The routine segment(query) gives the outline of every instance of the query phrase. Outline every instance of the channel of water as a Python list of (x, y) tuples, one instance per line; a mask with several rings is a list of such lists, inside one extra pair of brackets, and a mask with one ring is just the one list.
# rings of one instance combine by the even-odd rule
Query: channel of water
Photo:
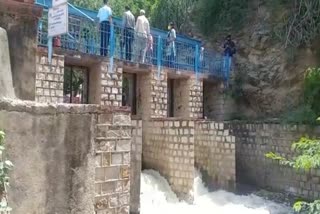
[(237, 195), (224, 191), (209, 192), (207, 188), (204, 185), (200, 173), (196, 171), (196, 177), (194, 181), (194, 204), (188, 204), (185, 202), (181, 202), (173, 192), (168, 183), (158, 172), (151, 170), (147, 170), (142, 173), (141, 182), (141, 214), (289, 214), (293, 213), (291, 208), (288, 206), (272, 202), (252, 194), (248, 195)]

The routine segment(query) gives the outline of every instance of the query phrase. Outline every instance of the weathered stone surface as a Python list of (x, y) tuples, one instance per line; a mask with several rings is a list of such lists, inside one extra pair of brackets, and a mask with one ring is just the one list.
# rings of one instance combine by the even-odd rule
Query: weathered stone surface
[(16, 214), (33, 213), (94, 213), (93, 204), (87, 203), (92, 200), (94, 196), (94, 177), (95, 157), (93, 156), (92, 137), (90, 130), (95, 126), (92, 114), (86, 114), (77, 115), (69, 114), (50, 114), (34, 115), (29, 113), (15, 112), (13, 111), (9, 112), (2, 110), (0, 113), (0, 129), (5, 131), (7, 136), (6, 141), (8, 145), (8, 154), (14, 165), (14, 169), (11, 173), (11, 186), (9, 190), (9, 197), (10, 205)]
[[(197, 122), (195, 128), (195, 145), (194, 149), (195, 155), (195, 165), (204, 175), (204, 180), (207, 184), (209, 188), (213, 190), (221, 189), (231, 190), (229, 191), (235, 190), (236, 176), (236, 167), (235, 169), (236, 161), (236, 156), (235, 143), (230, 140), (234, 137), (229, 134), (229, 130), (223, 124), (219, 124), (215, 122), (209, 121), (203, 122)], [(229, 141), (226, 139), (230, 139)]]
[[(27, 100), (35, 100), (35, 90), (36, 62), (35, 53), (37, 45), (37, 20), (42, 14), (42, 8), (34, 4), (27, 3), (23, 3), (16, 1), (0, 1), (0, 26), (6, 30), (9, 38), (10, 58), (11, 63), (12, 79), (16, 97)], [(5, 49), (1, 49), (2, 52)]]
[[(127, 108), (103, 107), (96, 105), (85, 105), (41, 104), (27, 101), (0, 99), (0, 128), (6, 132), (9, 149), (8, 153), (15, 166), (12, 176), (11, 186), (9, 194), (10, 205), (14, 208), (14, 213), (72, 213), (79, 214), (100, 211), (119, 213), (123, 203), (118, 201), (111, 206), (112, 201), (108, 194), (116, 193), (116, 198), (120, 195), (125, 198), (125, 194), (129, 198), (130, 187), (129, 183), (130, 155), (131, 140), (121, 135), (109, 141), (105, 140), (109, 136), (102, 130), (113, 126), (113, 116), (123, 114), (130, 121), (124, 121), (124, 124), (131, 124)], [(126, 151), (120, 151), (114, 154), (119, 155), (121, 161), (112, 166), (112, 155), (115, 150), (117, 141), (126, 140)], [(117, 129), (129, 129), (128, 125), (121, 128), (121, 124), (114, 124)], [(32, 170), (25, 168), (26, 164), (32, 166)], [(124, 156), (126, 160), (125, 164), (121, 164)]]
[[(183, 135), (183, 129), (192, 129), (190, 121), (180, 120), (182, 121), (175, 121), (163, 119), (156, 119), (149, 121), (144, 121), (144, 126), (145, 130), (143, 131), (144, 137), (142, 150), (143, 150), (143, 161), (144, 168), (148, 168), (158, 170), (169, 182), (174, 192), (183, 199), (188, 200), (193, 197), (189, 192), (193, 189), (194, 169), (194, 153), (188, 153), (194, 149), (194, 136), (190, 134)], [(182, 142), (182, 138), (187, 139), (186, 142)], [(184, 127), (180, 126), (183, 123), (187, 125)], [(169, 124), (169, 126), (165, 126), (165, 124)]]
[(131, 162), (130, 179), (130, 183), (125, 183), (124, 185), (124, 189), (127, 189), (131, 182), (130, 195), (130, 211), (133, 213), (139, 213), (140, 207), (140, 182), (142, 166), (142, 161), (141, 163), (142, 155), (142, 128), (143, 124), (142, 120), (134, 120), (133, 118), (132, 123), (132, 135), (131, 154), (124, 154), (124, 164), (126, 164), (128, 160), (129, 161)]
[[(97, 155), (102, 155), (102, 165), (96, 168), (96, 177), (95, 184), (101, 185), (101, 189), (96, 187), (95, 193), (96, 203), (96, 207), (95, 211), (99, 213), (110, 213), (117, 214), (123, 213), (122, 209), (123, 205), (123, 198), (130, 198), (130, 185), (128, 185), (130, 176), (129, 177), (131, 161), (129, 160), (131, 148), (131, 133), (127, 134), (131, 128), (131, 119), (127, 110), (123, 112), (117, 110), (110, 114), (100, 115), (98, 118), (98, 123), (96, 126), (96, 132), (99, 137), (95, 139), (96, 151)], [(103, 108), (109, 109), (104, 106)]]
[(37, 102), (52, 103), (63, 103), (63, 93), (64, 71), (64, 56), (54, 55), (53, 54), (51, 66), (48, 61), (47, 54), (46, 52), (40, 52), (40, 50), (37, 54), (36, 75), (36, 86), (35, 97)]
[(8, 39), (6, 31), (2, 28), (0, 26), (0, 51), (1, 49), (0, 56), (0, 63), (1, 67), (0, 72), (0, 97), (4, 97), (13, 98), (15, 97), (12, 79), (12, 75), (11, 68), (9, 50), (9, 46)]
[(267, 188), (276, 191), (284, 192), (308, 199), (317, 199), (320, 191), (318, 187), (319, 174), (319, 170), (312, 170), (307, 172), (303, 171), (298, 171), (288, 167), (280, 166), (277, 162), (266, 159), (265, 154), (269, 152), (273, 152), (290, 157), (294, 156), (291, 149), (291, 144), (302, 136), (307, 135), (313, 137), (319, 137), (320, 135), (314, 128), (307, 129), (303, 126), (297, 126), (274, 124), (262, 124), (230, 123), (232, 124), (226, 124), (234, 137), (230, 140), (236, 142), (237, 179), (239, 183), (246, 184), (255, 185), (261, 188)]

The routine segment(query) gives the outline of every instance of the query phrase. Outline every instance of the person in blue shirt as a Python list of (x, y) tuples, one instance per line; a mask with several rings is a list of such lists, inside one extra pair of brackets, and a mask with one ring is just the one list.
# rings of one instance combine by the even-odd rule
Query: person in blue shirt
[(236, 52), (235, 43), (232, 41), (231, 36), (232, 35), (228, 35), (226, 38), (223, 48), (224, 48), (224, 52), (223, 69), (224, 75), (225, 87), (228, 87), (228, 82), (231, 68), (232, 58), (233, 56)]
[(101, 37), (100, 54), (102, 56), (107, 56), (109, 43), (110, 33), (110, 26), (112, 23), (112, 11), (110, 7), (108, 5), (108, 0), (104, 0), (104, 6), (100, 8), (98, 13), (97, 18), (99, 19), (100, 37)]

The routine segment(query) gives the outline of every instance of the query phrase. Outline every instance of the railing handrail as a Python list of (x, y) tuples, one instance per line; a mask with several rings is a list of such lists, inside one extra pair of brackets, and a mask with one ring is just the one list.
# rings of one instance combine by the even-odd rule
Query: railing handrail
[[(89, 9), (77, 6), (73, 6), (77, 9), (71, 8), (74, 10), (79, 9), (77, 10), (81, 11), (88, 16), (94, 20), (96, 19), (98, 12), (94, 10)], [(202, 41), (177, 33), (177, 39), (181, 40), (187, 43), (196, 45), (196, 44), (200, 45)], [(51, 7), (52, 5), (52, 0), (36, 0), (36, 4), (43, 7), (47, 9)], [(155, 35), (161, 35), (163, 36), (167, 34), (167, 32), (158, 28), (150, 27), (150, 29), (153, 33)], [(113, 21), (117, 24), (122, 24), (122, 18), (113, 16)], [(69, 9), (69, 13), (73, 14), (71, 15), (79, 16), (79, 13), (72, 13), (72, 9), (71, 11), (71, 13)], [(45, 2), (45, 4), (40, 3), (42, 2)], [(93, 13), (91, 14), (87, 14), (87, 12), (89, 13)]]
[[(171, 43), (167, 41), (167, 32), (158, 29), (150, 31), (153, 38), (153, 44), (147, 42), (148, 38), (143, 36), (141, 38), (146, 38), (141, 47), (148, 43), (143, 52), (149, 47), (154, 48), (147, 54), (142, 54), (132, 49), (130, 53), (133, 59), (127, 59), (128, 47), (124, 47), (123, 40), (127, 42), (128, 36), (124, 34), (121, 19), (117, 19), (112, 26), (109, 33), (109, 40), (107, 45), (102, 46), (102, 33), (106, 31), (103, 29), (97, 29), (97, 23), (82, 11), (77, 11), (79, 7), (69, 6), (69, 34), (61, 36), (61, 49), (72, 50), (93, 55), (107, 56), (113, 58), (130, 61), (136, 63), (142, 59), (142, 63), (150, 64), (156, 66), (159, 70), (163, 67), (168, 67), (184, 71), (193, 71), (197, 77), (200, 72), (219, 77), (225, 77), (223, 71), (223, 59), (221, 55), (213, 50), (201, 48), (201, 42), (196, 40), (192, 40), (188, 38), (177, 37), (171, 48)], [(47, 25), (41, 25), (47, 21), (42, 19), (39, 25), (39, 45), (46, 46), (48, 42), (47, 35)], [(135, 36), (139, 37), (139, 33), (133, 32), (135, 45), (139, 46)], [(42, 6), (47, 9), (50, 5), (43, 5), (38, 2), (42, 0), (37, 0), (37, 4)], [(136, 59), (137, 55), (139, 59)]]

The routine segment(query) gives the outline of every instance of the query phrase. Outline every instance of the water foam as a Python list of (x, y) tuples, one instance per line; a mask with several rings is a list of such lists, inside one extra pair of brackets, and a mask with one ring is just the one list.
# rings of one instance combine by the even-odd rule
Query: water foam
[(225, 191), (209, 192), (207, 188), (203, 184), (201, 176), (199, 172), (196, 173), (196, 177), (194, 183), (194, 204), (191, 205), (184, 202), (180, 202), (176, 195), (172, 191), (168, 183), (157, 171), (147, 170), (142, 173), (141, 182), (141, 214), (210, 214), (284, 214), (292, 213), (289, 207), (265, 200), (264, 199), (254, 195), (240, 196)]

